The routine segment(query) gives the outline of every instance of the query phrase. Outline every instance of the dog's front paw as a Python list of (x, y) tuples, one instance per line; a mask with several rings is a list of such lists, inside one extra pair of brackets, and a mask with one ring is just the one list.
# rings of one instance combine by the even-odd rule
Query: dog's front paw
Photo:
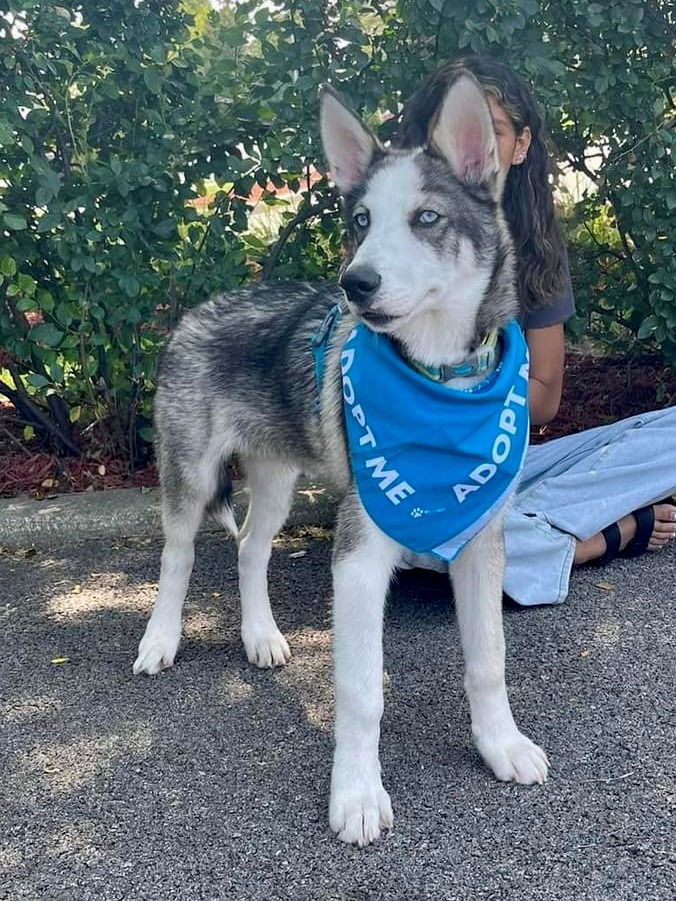
[(543, 784), (547, 778), (549, 762), (545, 752), (524, 735), (517, 731), (504, 738), (483, 741), (477, 738), (476, 744), (484, 760), (500, 781), (512, 781), (522, 784)]
[(133, 665), (133, 671), (135, 675), (143, 673), (150, 675), (157, 674), (162, 670), (172, 666), (177, 652), (180, 640), (180, 624), (178, 630), (149, 623), (144, 635), (139, 645), (138, 655)]
[(283, 635), (274, 624), (268, 628), (246, 628), (242, 625), (242, 637), (248, 661), (260, 668), (270, 668), (285, 665), (291, 657), (289, 646)]
[(391, 829), (393, 824), (393, 815), (390, 797), (383, 787), (380, 778), (369, 780), (363, 778), (357, 779), (351, 787), (340, 787), (341, 779), (333, 774), (329, 814), (330, 827), (341, 841), (363, 847), (379, 839), (381, 834), (381, 829)]

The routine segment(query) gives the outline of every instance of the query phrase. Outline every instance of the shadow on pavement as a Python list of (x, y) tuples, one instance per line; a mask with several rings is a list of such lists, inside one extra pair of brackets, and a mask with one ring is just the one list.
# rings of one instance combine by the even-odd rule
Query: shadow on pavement
[(527, 788), (496, 783), (471, 747), (457, 631), (446, 578), (417, 571), (401, 573), (391, 593), (385, 627), (386, 707), (382, 730), (383, 778), (393, 797), (397, 828), (383, 842), (362, 852), (341, 846), (329, 833), (326, 816), (330, 770), (333, 697), (330, 651), (330, 542), (312, 531), (278, 542), (271, 565), (273, 607), (295, 655), (286, 669), (258, 672), (246, 663), (239, 638), (233, 543), (216, 536), (202, 537), (185, 613), (185, 637), (175, 668), (153, 678), (131, 676), (131, 664), (154, 598), (161, 546), (156, 541), (87, 542), (52, 553), (0, 555), (0, 707), (4, 734), (0, 854), (0, 898), (278, 899), (600, 898), (672, 899), (676, 893), (672, 818), (676, 801), (673, 761), (675, 555), (661, 557), (659, 572), (650, 560), (620, 562), (602, 572), (576, 573), (570, 601), (560, 608), (506, 609), (508, 684), (517, 722), (549, 751), (553, 771), (546, 787)]

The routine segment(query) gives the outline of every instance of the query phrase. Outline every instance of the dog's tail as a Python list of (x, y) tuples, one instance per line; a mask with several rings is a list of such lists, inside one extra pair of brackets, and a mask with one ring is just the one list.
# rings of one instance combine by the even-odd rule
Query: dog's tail
[(232, 534), (237, 542), (239, 535), (239, 528), (236, 521), (233, 504), (233, 486), (227, 464), (224, 464), (219, 473), (219, 478), (216, 490), (212, 499), (207, 507), (207, 511), (215, 520)]

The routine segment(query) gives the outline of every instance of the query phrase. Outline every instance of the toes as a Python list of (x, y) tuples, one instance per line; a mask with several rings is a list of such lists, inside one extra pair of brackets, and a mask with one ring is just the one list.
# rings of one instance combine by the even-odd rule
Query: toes
[(537, 784), (544, 784), (547, 779), (549, 762), (544, 750), (532, 742), (524, 735), (518, 734), (516, 737), (498, 742), (494, 741), (486, 743), (479, 742), (478, 747), (484, 759), (499, 780), (504, 781), (513, 781), (524, 785)]
[(655, 519), (654, 518), (653, 530), (648, 543), (648, 549), (652, 551), (660, 550), (673, 539), (676, 538), (676, 506), (669, 504), (656, 504), (653, 508)]
[(381, 829), (391, 829), (393, 824), (393, 816), (390, 796), (381, 786), (375, 790), (356, 793), (344, 796), (332, 796), (330, 811), (330, 827), (341, 841), (363, 847), (381, 838)]
[(150, 655), (145, 654), (138, 656), (133, 665), (133, 675), (139, 675), (143, 673), (149, 675), (154, 675), (160, 672), (166, 665), (161, 655), (156, 654)]
[(363, 807), (355, 805), (347, 814), (345, 825), (337, 834), (339, 840), (362, 847), (380, 839), (380, 829), (377, 809), (373, 807)]
[(285, 665), (291, 658), (290, 647), (279, 629), (268, 635), (242, 636), (247, 657), (250, 663), (260, 668), (271, 668)]
[(673, 528), (676, 523), (676, 506), (669, 504), (658, 504), (653, 507), (655, 518), (655, 527), (662, 525)]
[(179, 620), (157, 617), (154, 621), (152, 617), (139, 644), (137, 657), (133, 665), (133, 673), (137, 675), (143, 673), (154, 675), (167, 668), (172, 666), (179, 646), (181, 634), (181, 624)]
[(549, 762), (545, 752), (539, 747), (533, 744), (517, 749), (512, 757), (512, 764), (514, 771), (514, 776), (512, 780), (520, 784), (544, 784), (547, 778)]
[(144, 636), (139, 646), (138, 655), (133, 665), (133, 674), (138, 675), (142, 673), (149, 675), (154, 675), (173, 665), (179, 642), (163, 636)]
[(653, 528), (652, 537), (664, 537), (662, 536), (671, 537), (676, 531), (676, 522), (672, 521), (660, 521), (656, 519)]

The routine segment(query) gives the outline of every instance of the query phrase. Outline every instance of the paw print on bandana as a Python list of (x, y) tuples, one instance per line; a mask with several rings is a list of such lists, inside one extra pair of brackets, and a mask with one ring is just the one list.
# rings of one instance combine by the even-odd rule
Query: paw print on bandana
[(417, 507), (412, 509), (410, 514), (412, 518), (421, 518), (424, 514), (425, 511), (421, 508)]

